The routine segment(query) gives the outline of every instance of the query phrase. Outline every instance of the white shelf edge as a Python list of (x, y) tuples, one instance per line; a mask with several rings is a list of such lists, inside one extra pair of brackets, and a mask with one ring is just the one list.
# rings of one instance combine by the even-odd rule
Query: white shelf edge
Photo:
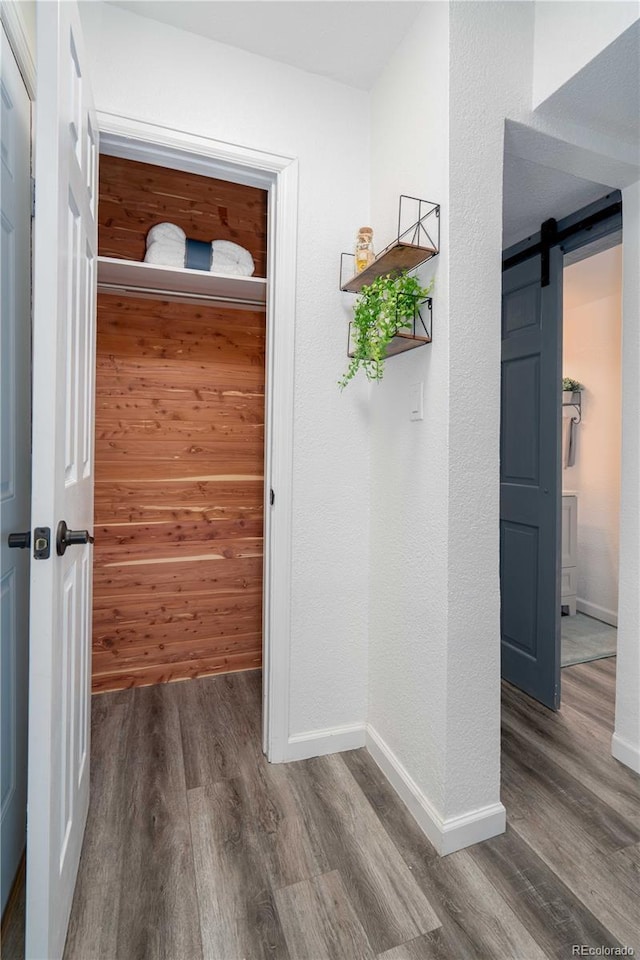
[(98, 288), (106, 292), (135, 295), (210, 301), (232, 306), (244, 306), (255, 309), (265, 309), (268, 282), (263, 278), (219, 275), (197, 270), (176, 268), (135, 261), (98, 256)]

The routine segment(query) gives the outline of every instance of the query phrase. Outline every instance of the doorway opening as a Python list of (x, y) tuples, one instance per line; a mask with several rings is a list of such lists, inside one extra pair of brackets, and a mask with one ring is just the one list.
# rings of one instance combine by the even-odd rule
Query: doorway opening
[(616, 234), (565, 255), (563, 273), (563, 388), (562, 414), (561, 651), (561, 667), (615, 656), (617, 635), (621, 443), (621, 327), (622, 247)]
[[(630, 839), (637, 835), (638, 776), (612, 756), (616, 694), (616, 656), (584, 657), (561, 668), (560, 628), (582, 613), (592, 617), (603, 598), (583, 606), (585, 563), (596, 518), (591, 489), (578, 485), (578, 465), (586, 471), (589, 460), (586, 426), (594, 430), (596, 397), (606, 391), (606, 404), (617, 398), (617, 417), (608, 409), (605, 440), (596, 442), (597, 470), (607, 475), (604, 490), (617, 493), (616, 472), (620, 465), (620, 245), (623, 199), (615, 192), (557, 221), (543, 221), (543, 230), (507, 252), (503, 284), (503, 394), (501, 483), (507, 487), (501, 502), (502, 541), (512, 550), (508, 567), (502, 550), (503, 652), (510, 643), (513, 658), (503, 657), (501, 765), (501, 792), (514, 844), (522, 843), (563, 881), (605, 926), (630, 943), (638, 930), (626, 925), (624, 901), (627, 893), (603, 849), (581, 842), (615, 821)], [(597, 886), (575, 873), (576, 849), (600, 878)], [(607, 916), (602, 908), (601, 890), (610, 886), (619, 899)], [(608, 520), (599, 519), (609, 537), (619, 535), (608, 498)], [(577, 380), (584, 388), (563, 392), (563, 376)], [(509, 366), (518, 363), (530, 376), (509, 378)], [(610, 583), (616, 579), (615, 547), (607, 547), (614, 559), (607, 569)], [(579, 535), (580, 501), (584, 499), (582, 540)], [(572, 437), (566, 416), (578, 419)], [(529, 607), (525, 607), (521, 585), (528, 589)], [(606, 578), (601, 569), (596, 582), (602, 587)], [(593, 480), (593, 466), (586, 479)]]
[(290, 156), (268, 153), (225, 143), (119, 116), (103, 115), (99, 119), (101, 152), (110, 156), (163, 166), (175, 170), (266, 190), (268, 194), (267, 221), (268, 225), (266, 301), (266, 371), (264, 462), (264, 523), (262, 691), (262, 749), (272, 763), (288, 759), (289, 665), (291, 574), (291, 510), (293, 443), (293, 386), (297, 217), (297, 160)]
[[(502, 677), (552, 710), (559, 709), (561, 694), (561, 611), (571, 616), (577, 605), (577, 496), (562, 479), (576, 455), (576, 432), (581, 412), (580, 383), (566, 382), (575, 389), (563, 392), (563, 289), (565, 257), (570, 267), (584, 259), (588, 249), (603, 251), (621, 242), (622, 206), (619, 192), (613, 192), (560, 220), (550, 218), (542, 223), (540, 232), (505, 251), (503, 262), (501, 446), (501, 537)], [(612, 351), (619, 354), (619, 334)], [(620, 325), (620, 296), (618, 290), (618, 329)]]
[(266, 293), (268, 192), (263, 188), (204, 176), (156, 164), (102, 154), (99, 167), (95, 454), (95, 520), (92, 690), (99, 692), (262, 667)]

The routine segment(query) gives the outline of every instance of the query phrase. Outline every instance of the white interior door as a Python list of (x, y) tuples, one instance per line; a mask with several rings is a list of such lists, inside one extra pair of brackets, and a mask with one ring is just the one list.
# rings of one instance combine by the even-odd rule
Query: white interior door
[(34, 250), (32, 525), (51, 530), (50, 557), (31, 560), (28, 819), (27, 836), (27, 958), (54, 960), (62, 956), (88, 807), (89, 775), (91, 564), (91, 545), (76, 542), (60, 556), (56, 548), (56, 532), (62, 520), (76, 531), (91, 531), (93, 516), (93, 411), (94, 400), (97, 129), (83, 59), (82, 39), (76, 3), (38, 3), (35, 157), (36, 195)]
[(0, 186), (1, 324), (1, 467), (0, 490), (1, 547), (0, 605), (1, 681), (0, 709), (1, 719), (1, 861), (0, 900), (3, 911), (24, 850), (26, 822), (29, 549), (9, 549), (9, 535), (30, 531), (30, 427), (31, 302), (30, 101), (4, 30), (0, 29), (1, 39), (0, 74), (1, 141)]

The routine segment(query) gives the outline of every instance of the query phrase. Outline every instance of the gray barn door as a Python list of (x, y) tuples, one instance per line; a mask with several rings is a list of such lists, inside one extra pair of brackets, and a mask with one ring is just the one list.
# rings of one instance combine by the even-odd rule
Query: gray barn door
[(500, 560), (502, 677), (547, 706), (557, 710), (560, 700), (560, 591), (559, 587), (561, 490), (560, 483), (562, 252), (558, 246), (550, 250), (549, 283), (542, 287), (540, 254), (503, 271), (502, 322)]

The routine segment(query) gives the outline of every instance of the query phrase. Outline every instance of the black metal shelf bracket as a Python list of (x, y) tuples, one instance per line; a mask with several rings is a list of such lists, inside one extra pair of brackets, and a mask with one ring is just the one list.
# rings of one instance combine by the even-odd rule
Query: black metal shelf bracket
[[(409, 270), (415, 269), (423, 263), (439, 254), (440, 246), (440, 204), (431, 201), (406, 195), (400, 195), (398, 204), (397, 235), (376, 257), (376, 261), (381, 259), (394, 248), (402, 244), (426, 248), (428, 252), (424, 259), (410, 266)], [(341, 290), (356, 275), (355, 266), (355, 253), (341, 252), (339, 286)], [(396, 268), (396, 272), (401, 272)]]
[[(413, 328), (412, 332), (414, 336), (427, 336), (431, 341), (433, 326), (433, 302), (432, 297), (427, 297), (426, 299), (418, 302), (414, 311)], [(421, 307), (424, 307), (428, 316), (426, 323), (422, 313)]]
[[(440, 205), (435, 202), (400, 194), (398, 214), (398, 229), (396, 243), (403, 242), (432, 247), (437, 255), (440, 248)], [(413, 221), (403, 231), (403, 223), (406, 223), (406, 212), (407, 208), (414, 211), (413, 215), (409, 214), (409, 218)], [(433, 217), (433, 222), (429, 219)]]

